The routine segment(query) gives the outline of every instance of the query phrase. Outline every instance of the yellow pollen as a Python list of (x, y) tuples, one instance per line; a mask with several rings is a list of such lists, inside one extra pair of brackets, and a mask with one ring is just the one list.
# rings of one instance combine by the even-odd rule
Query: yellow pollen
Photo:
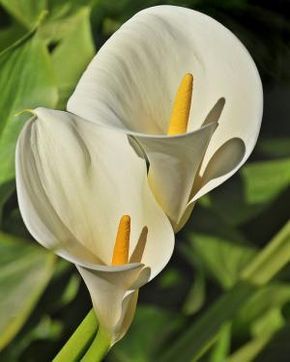
[(193, 75), (187, 72), (184, 76), (177, 91), (170, 120), (167, 135), (176, 135), (186, 133), (190, 110), (191, 104), (192, 93), (193, 85)]
[(128, 263), (129, 253), (130, 232), (131, 226), (131, 220), (130, 216), (126, 215), (123, 215), (120, 220), (114, 247), (112, 259), (112, 265), (123, 265)]

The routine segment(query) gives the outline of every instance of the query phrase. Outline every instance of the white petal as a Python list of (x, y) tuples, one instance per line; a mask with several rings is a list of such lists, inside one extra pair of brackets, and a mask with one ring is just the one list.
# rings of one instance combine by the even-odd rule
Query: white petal
[(140, 265), (137, 269), (133, 269), (120, 272), (115, 272), (107, 273), (88, 269), (80, 267), (78, 269), (82, 276), (89, 290), (97, 317), (102, 326), (112, 338), (112, 344), (113, 344), (123, 337), (129, 327), (134, 316), (138, 293), (138, 289), (148, 281), (150, 276), (150, 270)]
[(192, 198), (190, 202), (192, 203), (205, 194), (223, 182), (232, 175), (239, 166), (243, 160), (246, 150), (244, 142), (239, 138), (231, 138), (220, 147), (213, 155), (207, 164), (206, 167), (194, 189), (192, 191)]
[(44, 189), (37, 171), (36, 161), (34, 153), (32, 149), (32, 130), (34, 119), (31, 119), (24, 127), (17, 143), (16, 156), (16, 182), (19, 206), (22, 216), (27, 228), (35, 239), (44, 246), (55, 251), (60, 255), (69, 260), (75, 262), (81, 262), (85, 261), (95, 263), (100, 262), (94, 254), (90, 252), (87, 248), (78, 241), (71, 231), (64, 223), (55, 210)]
[(179, 222), (183, 215), (188, 204), (192, 189), (194, 180), (197, 174), (208, 145), (213, 133), (217, 127), (217, 123), (211, 123), (201, 128), (197, 131), (174, 137), (164, 137), (136, 136), (147, 156), (150, 164), (149, 173), (149, 179), (151, 188), (157, 200), (170, 219), (175, 229), (178, 229)]
[(199, 128), (216, 101), (222, 97), (226, 98), (226, 105), (220, 120), (221, 125), (214, 136), (206, 160), (225, 142), (231, 137), (240, 137), (247, 147), (245, 158), (250, 153), (256, 141), (260, 126), (262, 111), (262, 93), (261, 82), (255, 64), (247, 51), (238, 39), (225, 27), (208, 16), (193, 10), (171, 6), (157, 6), (139, 12), (122, 26), (102, 47), (85, 72), (68, 103), (68, 110), (94, 122), (102, 122), (140, 132), (149, 133), (166, 133), (173, 100), (178, 86), (184, 74), (190, 71), (194, 76), (194, 88), (190, 119), (190, 130)]
[(205, 171), (207, 165), (220, 148), (231, 139), (239, 139), (244, 143), (245, 149), (241, 159), (224, 174), (207, 183), (206, 192), (217, 186), (231, 176), (246, 160), (252, 151), (258, 136), (262, 116), (263, 100), (261, 81), (255, 65), (250, 55), (238, 39), (225, 27), (210, 17), (196, 11), (174, 6), (158, 6), (141, 11), (128, 21), (106, 42), (86, 70), (68, 104), (69, 110), (91, 121), (125, 129), (129, 132), (157, 134), (166, 134), (170, 113), (177, 88), (184, 74), (189, 72), (194, 75), (194, 89), (190, 116), (189, 131), (196, 130), (203, 124), (211, 121), (211, 117), (205, 121), (209, 112), (218, 99), (223, 98), (227, 101), (218, 121), (220, 125), (213, 136), (201, 166), (201, 176)]
[[(17, 175), (17, 186), (20, 209), (28, 229), (35, 238), (49, 248), (56, 248), (58, 254), (81, 265), (92, 267), (92, 265), (104, 263), (110, 265), (118, 225), (121, 215), (130, 214), (132, 221), (132, 228), (130, 250), (132, 255), (143, 227), (148, 227), (148, 234), (141, 262), (151, 268), (151, 277), (155, 276), (167, 263), (172, 253), (174, 245), (174, 236), (168, 220), (157, 204), (149, 188), (144, 161), (138, 157), (129, 145), (126, 135), (97, 126), (68, 113), (40, 108), (34, 111), (37, 117), (24, 128), (19, 140), (16, 159)], [(79, 253), (79, 249), (86, 250), (88, 254)]]

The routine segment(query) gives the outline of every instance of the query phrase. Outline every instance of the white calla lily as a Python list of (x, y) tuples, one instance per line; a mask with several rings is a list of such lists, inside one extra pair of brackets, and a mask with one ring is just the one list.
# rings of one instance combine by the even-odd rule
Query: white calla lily
[[(158, 6), (141, 11), (124, 24), (102, 47), (83, 75), (68, 103), (67, 109), (71, 112), (91, 121), (124, 131), (133, 139), (137, 150), (144, 153), (150, 164), (149, 180), (156, 198), (169, 217), (175, 229), (179, 230), (186, 220), (194, 204), (197, 199), (229, 178), (248, 158), (256, 142), (262, 117), (263, 99), (261, 81), (255, 65), (250, 55), (238, 39), (225, 27), (210, 17), (196, 11), (174, 6)], [(187, 133), (181, 135), (168, 133), (170, 116), (178, 86), (183, 78), (187, 74), (193, 75), (192, 98), (185, 109), (183, 105), (172, 113), (188, 114)], [(182, 96), (188, 100), (189, 90), (184, 90)]]
[[(89, 290), (99, 322), (110, 337), (113, 344), (125, 334), (133, 318), (139, 288), (159, 273), (169, 260), (174, 248), (174, 236), (172, 228), (166, 216), (157, 203), (148, 185), (145, 162), (137, 156), (132, 148), (128, 146), (128, 139), (118, 132), (108, 132), (103, 128), (68, 113), (40, 108), (33, 111), (34, 116), (24, 127), (18, 141), (16, 155), (16, 174), (17, 190), (20, 210), (27, 228), (36, 240), (40, 243), (76, 265)], [(127, 262), (114, 261), (114, 255), (124, 251), (124, 245), (116, 251), (115, 238), (125, 230), (125, 238), (130, 244), (125, 247), (127, 254)], [(130, 215), (132, 221), (130, 230), (130, 218), (122, 215)], [(117, 233), (120, 217), (121, 222)]]

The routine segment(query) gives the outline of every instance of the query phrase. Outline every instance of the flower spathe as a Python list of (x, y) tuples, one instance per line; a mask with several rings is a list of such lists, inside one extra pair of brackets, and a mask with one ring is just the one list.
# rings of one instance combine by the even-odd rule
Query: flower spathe
[[(246, 160), (252, 151), (258, 136), (262, 116), (263, 100), (261, 82), (255, 64), (247, 51), (238, 39), (225, 27), (210, 17), (196, 11), (174, 6), (158, 6), (141, 11), (124, 24), (102, 47), (83, 75), (68, 103), (67, 110), (86, 119), (106, 126), (111, 129), (118, 129), (126, 132), (137, 152), (149, 161), (149, 182), (156, 198), (170, 219), (176, 231), (180, 229), (188, 217), (194, 204), (197, 199), (229, 178)], [(187, 73), (193, 76), (192, 96), (188, 116), (187, 132), (183, 134), (168, 134), (168, 127), (177, 90), (181, 81)]]
[[(18, 141), (16, 153), (16, 178), (18, 199), (21, 213), (28, 230), (38, 242), (76, 265), (89, 290), (99, 322), (110, 337), (113, 344), (125, 334), (133, 318), (139, 288), (150, 280), (164, 268), (172, 253), (174, 246), (174, 236), (172, 228), (167, 218), (155, 200), (148, 185), (145, 164), (128, 145), (128, 139), (118, 132), (108, 132), (103, 128), (69, 113), (39, 108), (33, 111), (34, 116), (24, 127)], [(120, 220), (127, 225), (123, 234), (118, 229)], [(125, 247), (126, 258), (120, 259)], [(125, 216), (130, 214), (130, 228), (128, 222), (129, 216)], [(121, 239), (117, 243), (116, 234)]]

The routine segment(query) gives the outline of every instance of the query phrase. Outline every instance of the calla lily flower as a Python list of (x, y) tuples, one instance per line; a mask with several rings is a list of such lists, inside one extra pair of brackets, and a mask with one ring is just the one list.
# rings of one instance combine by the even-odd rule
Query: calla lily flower
[(222, 183), (235, 173), (247, 159), (253, 150), (259, 132), (262, 115), (263, 103), (262, 87), (259, 75), (253, 60), (241, 42), (225, 27), (207, 15), (185, 8), (170, 6), (157, 6), (139, 12), (117, 30), (99, 51), (82, 76), (67, 106), (67, 110), (87, 120), (104, 125), (112, 130), (118, 129), (127, 134), (135, 151), (149, 162), (149, 171), (148, 175), (151, 188), (157, 200), (171, 221), (175, 231), (179, 230), (187, 220), (197, 199)]
[(51, 249), (60, 256), (75, 264), (87, 285), (100, 325), (110, 338), (112, 344), (119, 340), (126, 332), (134, 315), (139, 288), (157, 275), (164, 267), (170, 258), (174, 247), (174, 234), (167, 217), (157, 203), (148, 185), (146, 165), (143, 160), (137, 157), (133, 149), (128, 146), (128, 139), (118, 132), (107, 132), (104, 128), (65, 112), (39, 108), (33, 111), (34, 116), (24, 127), (18, 141), (16, 153), (16, 174), (17, 192), (21, 214), (28, 229), (34, 238), (45, 247)]

